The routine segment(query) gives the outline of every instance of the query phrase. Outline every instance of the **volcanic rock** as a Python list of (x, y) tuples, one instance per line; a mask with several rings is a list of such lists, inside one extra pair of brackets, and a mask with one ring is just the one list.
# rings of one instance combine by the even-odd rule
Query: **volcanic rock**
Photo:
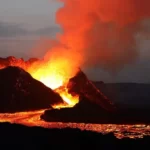
[(80, 95), (80, 101), (75, 107), (68, 109), (70, 108), (58, 110), (48, 110), (40, 117), (43, 119), (50, 122), (56, 121), (71, 122), (101, 123), (126, 124), (150, 124), (150, 119), (149, 115), (150, 111), (150, 101), (149, 103), (150, 95), (149, 97), (150, 84), (142, 84), (128, 83), (106, 84), (102, 84), (98, 82), (94, 84), (114, 102), (115, 100), (115, 106), (117, 106), (117, 108), (115, 112), (110, 112), (100, 108), (99, 106), (83, 96), (81, 97)]
[(73, 95), (83, 95), (83, 97), (88, 98), (86, 99), (92, 102), (95, 103), (101, 107), (102, 108), (108, 111), (114, 111), (115, 109), (115, 107), (112, 101), (111, 101), (98, 89), (96, 87), (86, 76), (80, 69), (77, 74), (72, 78), (69, 81), (67, 86), (68, 90), (69, 93)]
[(115, 114), (115, 109), (116, 111), (114, 104), (99, 90), (95, 87), (91, 81), (89, 81), (85, 74), (80, 70), (74, 77), (70, 79), (68, 84), (67, 86), (68, 92), (72, 95), (80, 95), (79, 102), (80, 103), (76, 104), (73, 108), (64, 108), (60, 110), (50, 109), (52, 110), (46, 110), (42, 116), (41, 114), (41, 119), (52, 122), (55, 121), (71, 122), (90, 123), (107, 123), (110, 121), (111, 117), (110, 113), (111, 114), (113, 111)]
[(84, 123), (107, 124), (150, 124), (150, 116), (149, 118), (150, 109), (142, 109), (136, 108), (138, 109), (132, 108), (122, 109), (118, 109), (118, 107), (117, 106), (117, 111), (113, 112), (113, 113), (100, 108), (98, 104), (93, 103), (84, 97), (81, 97), (81, 99), (79, 103), (77, 104), (72, 108), (64, 108), (59, 110), (57, 109), (46, 110), (41, 116), (41, 119), (48, 122), (65, 122), (80, 123)]
[(18, 67), (14, 67), (10, 66), (0, 70), (0, 112), (13, 112), (24, 111), (42, 109), (51, 108), (52, 103), (53, 104), (62, 103), (63, 101), (61, 97), (56, 93), (52, 90), (40, 82), (32, 78), (31, 75), (22, 69)]
[(104, 109), (103, 109), (96, 104), (90, 101), (87, 98), (83, 97), (79, 97), (81, 98), (79, 103), (77, 104), (72, 108), (63, 108), (59, 110), (60, 109), (55, 109), (47, 110), (41, 115), (41, 119), (48, 122), (65, 122), (82, 123), (109, 123), (111, 116), (110, 118), (110, 113)]

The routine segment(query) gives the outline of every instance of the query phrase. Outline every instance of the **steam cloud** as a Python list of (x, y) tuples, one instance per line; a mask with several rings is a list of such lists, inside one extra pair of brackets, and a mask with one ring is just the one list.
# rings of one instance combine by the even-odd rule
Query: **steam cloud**
[[(79, 56), (73, 61), (77, 61), (81, 66), (93, 66), (97, 65), (102, 67), (108, 69), (115, 71), (120, 70), (124, 65), (129, 64), (135, 61), (138, 57), (138, 52), (136, 46), (136, 42), (135, 38), (136, 34), (140, 31), (141, 22), (146, 19), (150, 16), (150, 10), (149, 8), (150, 4), (150, 0), (101, 0), (59, 0), (64, 3), (64, 6), (58, 10), (56, 18), (57, 23), (60, 24), (63, 29), (63, 34), (58, 35), (58, 39), (64, 47), (62, 51), (67, 49), (67, 53), (74, 54), (71, 56)], [(72, 55), (67, 54), (68, 58)]]

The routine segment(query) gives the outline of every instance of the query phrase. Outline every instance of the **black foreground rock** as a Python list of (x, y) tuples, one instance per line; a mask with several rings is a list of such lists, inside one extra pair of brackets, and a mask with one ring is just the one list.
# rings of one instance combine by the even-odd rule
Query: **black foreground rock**
[(105, 135), (103, 135), (99, 133), (87, 131), (82, 131), (78, 129), (73, 129), (69, 128), (63, 129), (47, 129), (39, 127), (25, 127), (25, 126), (6, 123), (1, 123), (0, 126), (0, 134), (1, 132), (0, 139), (1, 149), (8, 150), (48, 150), (53, 149), (70, 150), (82, 150), (86, 149), (101, 150), (122, 150), (137, 149), (139, 148), (143, 150), (148, 149), (150, 149), (150, 137), (145, 137), (142, 139), (117, 139), (112, 133)]
[(44, 109), (51, 108), (52, 103), (53, 104), (62, 103), (63, 101), (59, 95), (49, 88), (40, 82), (32, 78), (31, 75), (22, 69), (18, 67), (14, 67), (10, 66), (0, 70), (0, 112), (10, 112), (27, 111), (31, 110)]

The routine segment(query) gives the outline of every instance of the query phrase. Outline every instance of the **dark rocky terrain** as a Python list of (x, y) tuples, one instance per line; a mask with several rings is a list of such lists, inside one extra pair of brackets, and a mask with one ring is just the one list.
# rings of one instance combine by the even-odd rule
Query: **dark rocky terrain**
[(55, 109), (47, 110), (45, 112), (42, 116), (41, 114), (41, 118), (46, 121), (51, 121), (55, 122), (57, 121), (62, 122), (60, 121), (66, 122), (95, 123), (103, 123), (105, 120), (105, 123), (108, 123), (112, 121), (110, 119), (112, 115), (116, 113), (116, 109), (115, 106), (102, 92), (95, 87), (91, 81), (89, 81), (85, 74), (80, 70), (79, 71), (75, 76), (70, 79), (67, 86), (68, 90), (68, 92), (72, 95), (78, 95), (80, 96), (78, 105), (77, 103), (73, 108), (64, 108), (60, 110)]
[(106, 84), (102, 82), (94, 82), (94, 85), (105, 95), (107, 95), (107, 98), (113, 101), (116, 107), (115, 111), (110, 112), (100, 107), (95, 103), (86, 98), (84, 95), (80, 96), (80, 102), (73, 108), (69, 108), (58, 110), (48, 110), (40, 117), (43, 119), (47, 121), (58, 121), (63, 120), (63, 122), (78, 122), (99, 123), (104, 123), (129, 124), (133, 124), (144, 123), (148, 124), (150, 123), (150, 119), (149, 115), (150, 111), (150, 95), (149, 93), (150, 89), (150, 85), (148, 84), (125, 83), (111, 84)]
[(0, 112), (12, 112), (25, 111), (43, 109), (49, 108), (51, 107), (50, 105), (59, 103), (63, 101), (59, 95), (49, 88), (40, 82), (32, 78), (31, 75), (22, 69), (18, 67), (12, 67), (10, 66), (0, 70)]
[(57, 109), (46, 110), (42, 116), (41, 114), (41, 119), (46, 120), (44, 121), (61, 122), (59, 121), (65, 122), (69, 122), (86, 123), (109, 123), (110, 121), (110, 113), (104, 109), (103, 109), (98, 105), (94, 103), (93, 103), (84, 97), (83, 97), (78, 104), (76, 104), (73, 108), (69, 108)]
[(60, 110), (53, 109), (49, 110), (47, 110), (41, 115), (41, 119), (42, 119), (49, 122), (57, 122), (55, 121), (64, 122), (68, 122), (85, 123), (89, 123), (108, 124), (149, 124), (150, 122), (150, 116), (149, 118), (150, 109), (130, 108), (122, 109), (118, 108), (115, 112), (109, 112), (101, 108), (97, 105), (89, 101), (85, 98), (83, 98), (77, 105), (72, 108), (64, 108)]
[(150, 137), (145, 137), (142, 139), (117, 139), (112, 133), (105, 135), (103, 135), (99, 133), (88, 131), (82, 131), (78, 129), (72, 129), (68, 128), (64, 129), (46, 129), (39, 127), (27, 127), (25, 126), (6, 123), (2, 123), (4, 124), (0, 124), (0, 143), (1, 149), (9, 150), (13, 149), (18, 150), (39, 150), (60, 149), (71, 150), (69, 149), (76, 150), (80, 150), (89, 149), (100, 150), (98, 149), (105, 150), (120, 150), (135, 149), (139, 148), (144, 150), (145, 149), (150, 149), (150, 144), (149, 146), (150, 138)]

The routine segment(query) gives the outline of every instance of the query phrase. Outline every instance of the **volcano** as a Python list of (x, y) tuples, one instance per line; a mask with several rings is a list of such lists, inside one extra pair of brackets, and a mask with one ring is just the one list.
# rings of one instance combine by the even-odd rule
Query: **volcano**
[(49, 88), (47, 87), (42, 83), (32, 78), (31, 75), (21, 68), (17, 67), (9, 66), (5, 68), (0, 70), (0, 112), (13, 112), (34, 110), (51, 108), (52, 104), (63, 103), (63, 101), (61, 97), (55, 92)]
[[(40, 63), (39, 59), (29, 59), (27, 62), (22, 59), (18, 59), (14, 57), (8, 57), (4, 59), (0, 58), (0, 65), (4, 67), (0, 71), (0, 81), (1, 93), (0, 95), (1, 99), (0, 112), (13, 112), (33, 110), (42, 109), (51, 109), (44, 113), (41, 117), (42, 119), (49, 120), (49, 111), (51, 116), (52, 116), (51, 112), (59, 112), (59, 114), (63, 114), (66, 116), (73, 116), (72, 111), (75, 111), (78, 115), (75, 116), (80, 116), (84, 114), (84, 116), (85, 120), (90, 120), (85, 118), (96, 113), (89, 114), (88, 112), (97, 112), (101, 114), (104, 112), (115, 112), (115, 107), (113, 103), (99, 90), (98, 90), (90, 80), (88, 80), (87, 76), (79, 69), (75, 76), (71, 77), (66, 84), (62, 84), (62, 86), (58, 86), (58, 88), (50, 89), (51, 86), (47, 87), (45, 83), (44, 84), (39, 81), (35, 79), (31, 76), (33, 72), (28, 71), (28, 67), (32, 68), (33, 64), (36, 62)], [(74, 107), (69, 109), (68, 108), (59, 110), (58, 109), (65, 107)], [(47, 70), (50, 76), (52, 70)], [(71, 110), (71, 113), (68, 113), (68, 110)], [(63, 119), (61, 116), (59, 120)], [(42, 75), (40, 71), (40, 76)]]
[(86, 75), (80, 70), (82, 69), (79, 69), (79, 70), (75, 76), (69, 80), (67, 87), (68, 88), (68, 92), (73, 95), (76, 94), (74, 95), (79, 95), (98, 105), (104, 109), (108, 111), (112, 111), (115, 110), (115, 106), (114, 105), (100, 90), (96, 88), (94, 84), (89, 80), (88, 79)]

